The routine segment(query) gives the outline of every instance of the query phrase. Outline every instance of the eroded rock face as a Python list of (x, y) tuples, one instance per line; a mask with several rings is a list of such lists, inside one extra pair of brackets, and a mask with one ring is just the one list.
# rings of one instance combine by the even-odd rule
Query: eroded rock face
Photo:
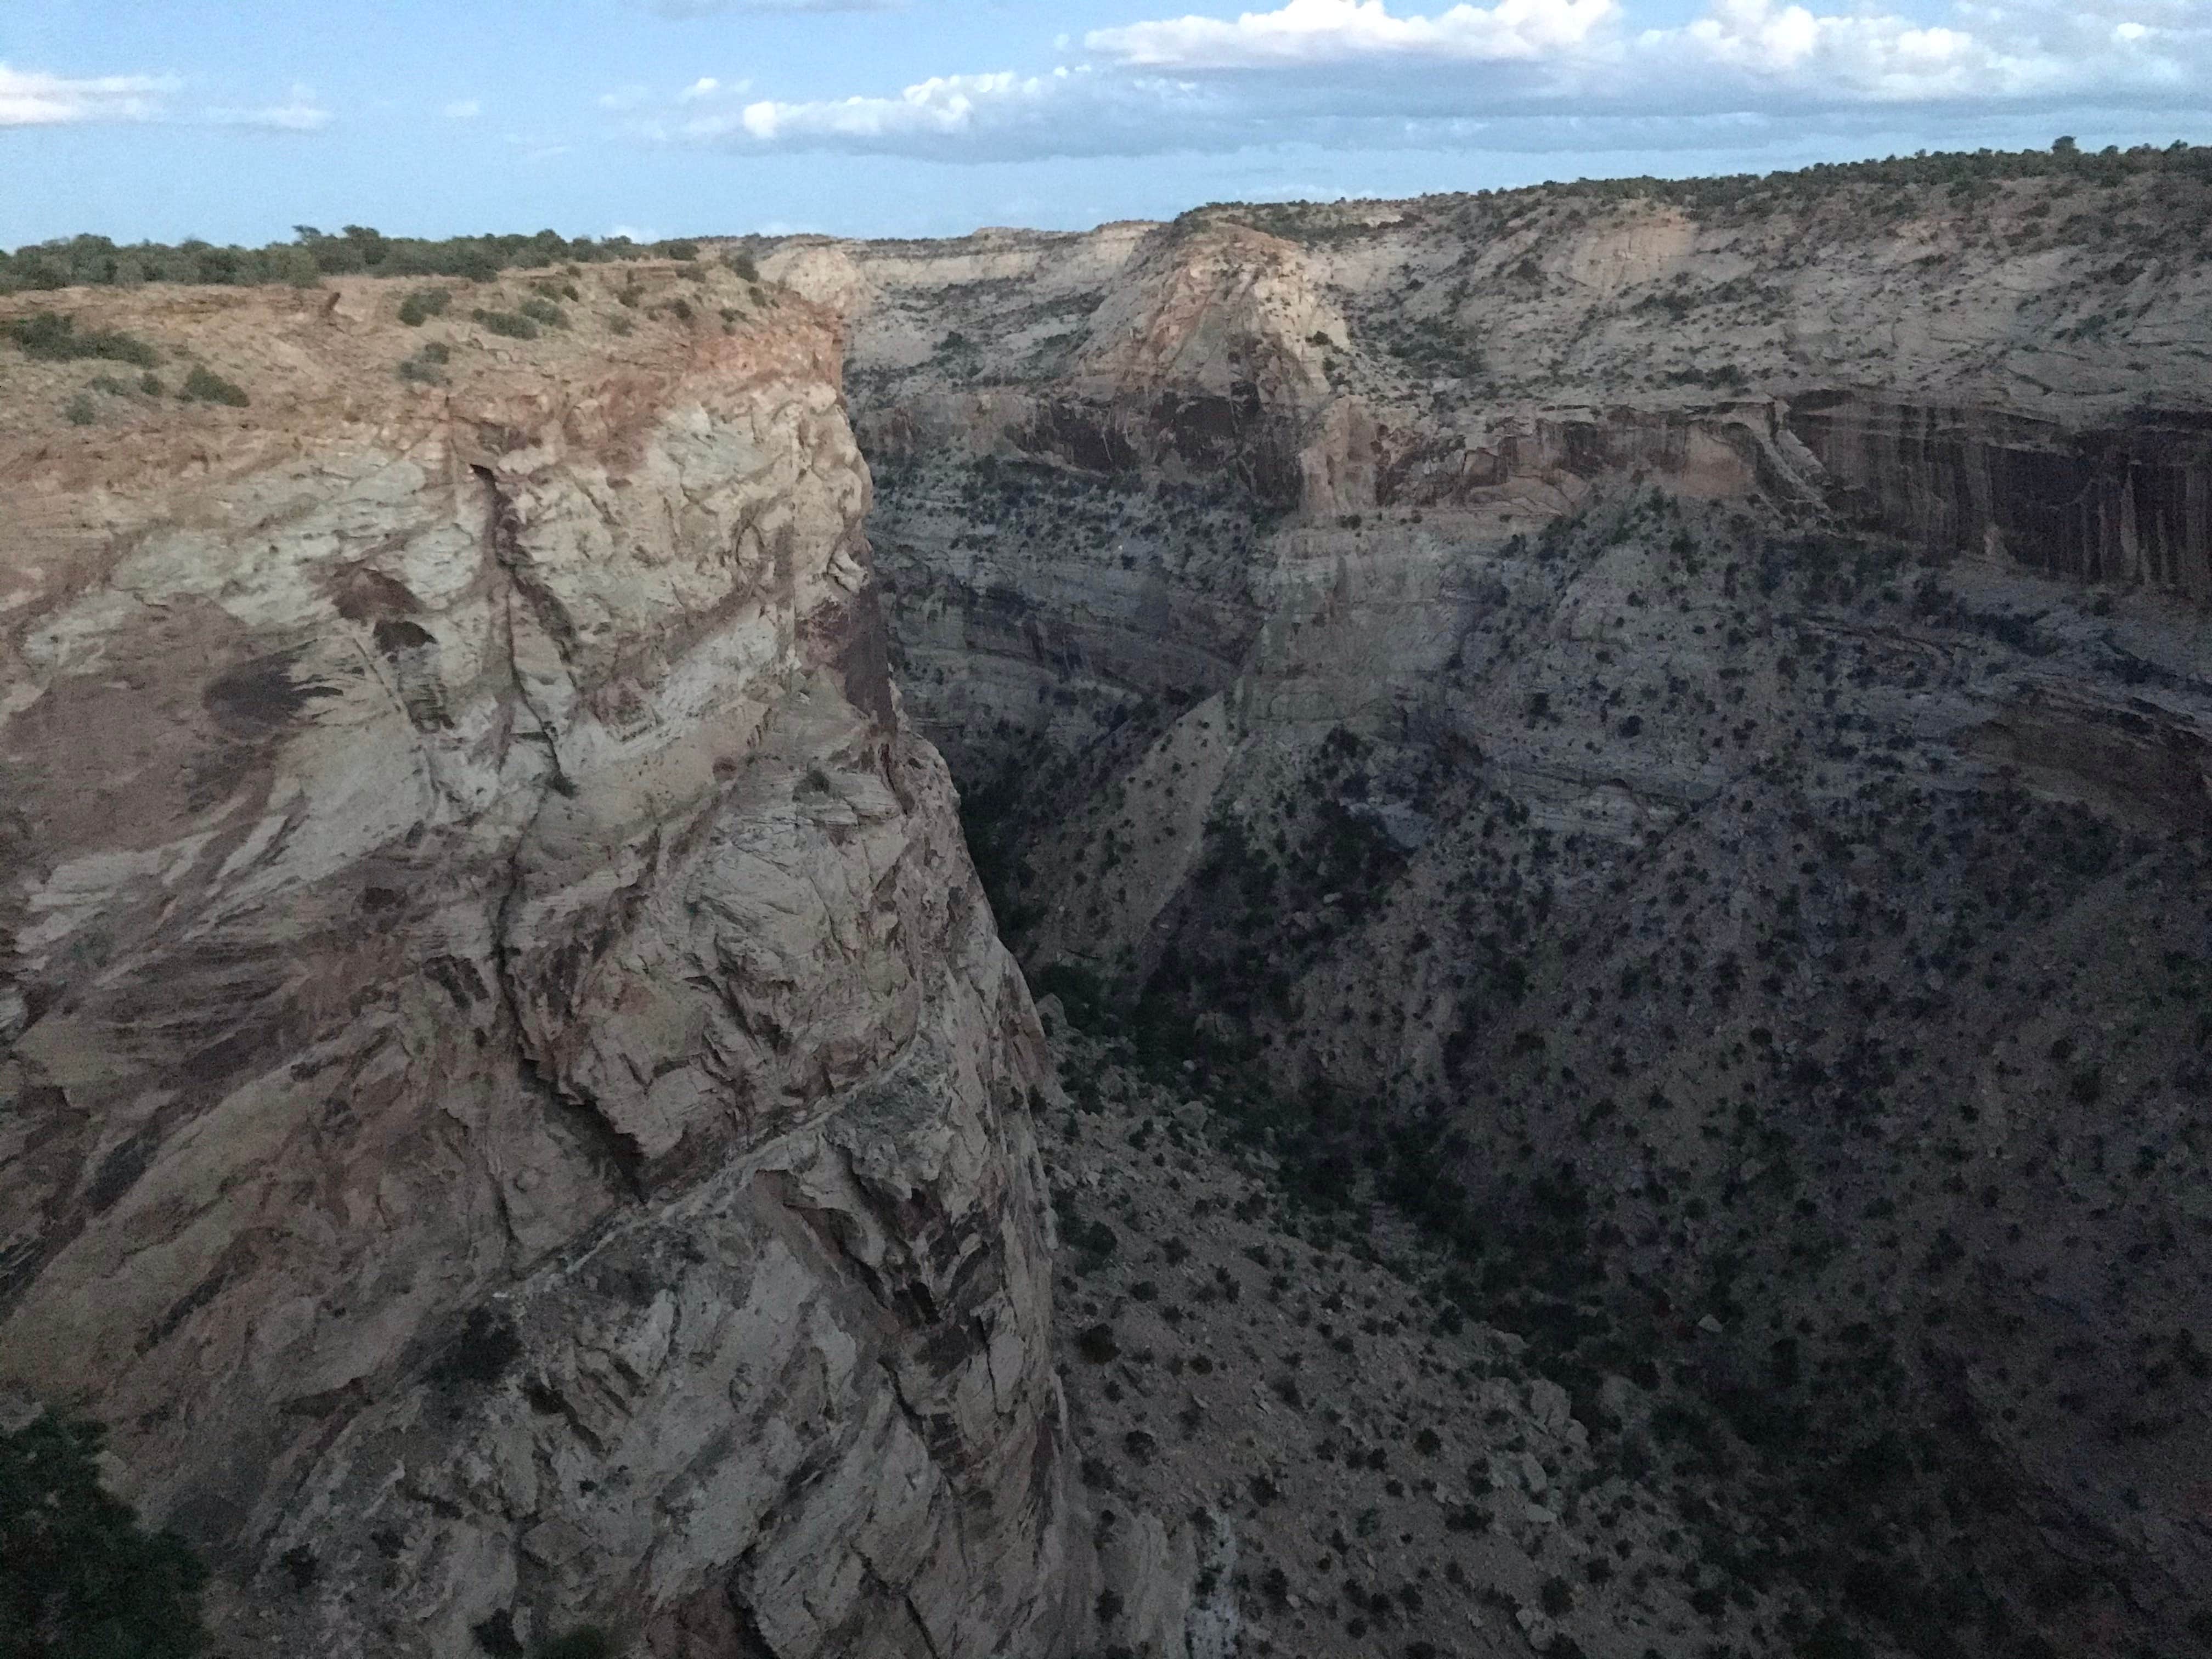
[[(225, 1642), (236, 1652), (463, 1653), (600, 1622), (666, 1656), (1039, 1653), (1057, 1644), (1062, 1497), (1043, 1218), (1026, 1102), (1049, 1077), (1033, 1013), (968, 863), (943, 763), (905, 726), (890, 687), (862, 527), (870, 484), (842, 414), (829, 320), (787, 295), (763, 307), (729, 278), (653, 268), (586, 282), (570, 330), (510, 343), (453, 316), (411, 333), (392, 320), (398, 286), (357, 281), (305, 296), (195, 292), (58, 297), (246, 385), (250, 408), (141, 406), (79, 431), (54, 415), (70, 368), (9, 363), (0, 576), (0, 750), (8, 774), (0, 877), (0, 1378), (19, 1394), (83, 1407), (113, 1423), (131, 1498), (207, 1549), (222, 1572)], [(434, 335), (452, 360), (420, 386), (392, 368)]]
[(1833, 393), (1797, 399), (1788, 412), (1790, 428), (1850, 494), (1845, 499), (1868, 520), (1934, 550), (1982, 552), (2070, 580), (2149, 588), (2200, 604), (2212, 600), (2212, 415), (2202, 410), (2132, 412), (2122, 423), (2078, 429), (1998, 410), (1934, 407)]

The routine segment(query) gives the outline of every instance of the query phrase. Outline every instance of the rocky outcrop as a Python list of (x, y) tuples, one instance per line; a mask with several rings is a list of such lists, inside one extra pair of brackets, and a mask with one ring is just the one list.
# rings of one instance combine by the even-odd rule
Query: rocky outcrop
[(234, 1653), (496, 1654), (587, 1622), (620, 1628), (659, 1656), (1031, 1653), (1057, 1648), (1066, 1528), (1044, 1217), (1028, 1109), (1051, 1078), (1033, 1013), (967, 860), (945, 766), (900, 715), (862, 530), (870, 484), (839, 404), (836, 331), (814, 308), (695, 266), (569, 283), (562, 325), (526, 341), (483, 325), (530, 295), (477, 289), (423, 330), (395, 320), (400, 285), (353, 279), (302, 295), (197, 291), (40, 296), (243, 386), (243, 408), (105, 392), (92, 424), (62, 420), (82, 366), (9, 360), (0, 561), (0, 1381), (18, 1395), (88, 1409), (114, 1425), (126, 1495), (203, 1547), (220, 1569), (223, 1643)]

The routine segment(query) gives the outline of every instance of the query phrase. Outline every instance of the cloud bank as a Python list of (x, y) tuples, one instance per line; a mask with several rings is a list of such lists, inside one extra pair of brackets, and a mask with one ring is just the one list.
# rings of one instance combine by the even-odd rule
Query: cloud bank
[(749, 98), (705, 83), (650, 102), (635, 130), (663, 142), (748, 150), (815, 150), (982, 161), (1231, 149), (1295, 141), (1340, 147), (1589, 150), (1735, 145), (1805, 121), (1871, 130), (1905, 113), (1939, 123), (2100, 106), (2212, 115), (2212, 6), (2195, 0), (1960, 0), (1934, 19), (1873, 9), (1820, 12), (1789, 0), (1711, 0), (1706, 13), (1683, 26), (1641, 27), (1622, 0), (1505, 0), (1417, 12), (1404, 0), (1288, 0), (1273, 10), (1164, 18), (1091, 32), (1082, 43), (1086, 60), (1041, 74), (974, 73), (938, 76), (891, 93), (796, 101)]

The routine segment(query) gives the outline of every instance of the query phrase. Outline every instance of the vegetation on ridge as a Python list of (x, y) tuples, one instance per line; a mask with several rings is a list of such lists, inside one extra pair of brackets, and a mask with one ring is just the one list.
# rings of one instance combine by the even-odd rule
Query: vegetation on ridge
[(436, 240), (387, 236), (370, 228), (352, 225), (332, 235), (311, 226), (296, 227), (295, 240), (253, 248), (217, 246), (194, 239), (175, 245), (145, 242), (122, 246), (104, 235), (82, 234), (0, 252), (0, 293), (79, 286), (132, 286), (150, 282), (230, 286), (284, 284), (312, 288), (325, 276), (356, 274), (491, 280), (505, 270), (655, 258), (689, 261), (697, 258), (697, 244), (684, 240), (638, 244), (625, 237), (565, 239), (551, 230), (520, 234), (463, 236)]
[[(1510, 189), (1486, 190), (1426, 198), (1432, 202), (1459, 201), (1507, 211), (1550, 200), (1583, 202), (1649, 201), (1694, 210), (1754, 212), (1804, 207), (1854, 191), (1878, 192), (1895, 203), (1910, 204), (1912, 192), (1942, 188), (1951, 200), (1962, 204), (1994, 196), (2006, 183), (2049, 179), (2063, 187), (2110, 188), (2141, 179), (2212, 183), (2212, 146), (2173, 144), (2085, 151), (2063, 137), (2047, 150), (1937, 152), (1847, 162), (1820, 163), (1796, 170), (1676, 179), (1646, 176), (1557, 181)], [(1222, 203), (1192, 210), (1176, 222), (1187, 227), (1226, 217), (1294, 240), (1328, 240), (1369, 234), (1372, 227), (1363, 222), (1335, 223), (1324, 217), (1329, 204), (1309, 203), (1256, 204)]]

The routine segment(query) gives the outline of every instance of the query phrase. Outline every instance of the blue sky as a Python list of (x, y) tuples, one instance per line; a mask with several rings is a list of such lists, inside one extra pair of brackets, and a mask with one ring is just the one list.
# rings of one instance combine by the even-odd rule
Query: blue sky
[(1265, 0), (1244, 6), (1140, 0), (0, 0), (0, 246), (91, 229), (122, 239), (270, 240), (301, 222), (430, 234), (491, 229), (662, 235), (801, 228), (874, 235), (953, 234), (986, 223), (1079, 228), (1115, 217), (1162, 217), (1207, 200), (1410, 194), (1596, 174), (1741, 171), (1930, 148), (2039, 145), (2065, 131), (2088, 145), (2212, 139), (2212, 0)]

